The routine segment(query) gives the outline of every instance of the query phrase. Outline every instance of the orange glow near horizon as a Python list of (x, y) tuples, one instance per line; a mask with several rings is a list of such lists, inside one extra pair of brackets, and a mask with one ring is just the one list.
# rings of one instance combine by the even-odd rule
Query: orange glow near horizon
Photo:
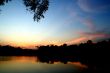
[(29, 62), (34, 63), (38, 62), (38, 61), (37, 57), (34, 57), (30, 56), (32, 57), (21, 56), (15, 57), (15, 56), (11, 58), (11, 61), (18, 62), (22, 62), (22, 63), (26, 62), (24, 63)]
[(82, 64), (79, 62), (68, 62), (68, 64), (72, 64), (82, 69), (83, 68), (87, 68), (87, 66), (83, 64)]
[[(7, 38), (3, 41), (5, 42), (1, 42), (1, 45), (8, 45), (16, 47), (20, 47), (24, 49), (26, 48), (27, 49), (34, 49), (37, 47), (35, 46), (45, 45), (49, 45), (53, 44), (54, 45), (58, 45), (58, 46), (66, 43), (66, 44), (70, 45), (73, 44), (77, 44), (85, 42), (88, 40), (93, 40), (97, 38), (101, 38), (99, 37), (103, 38), (108, 36), (109, 35), (101, 34), (93, 34), (90, 36), (86, 35), (88, 34), (80, 33), (84, 35), (83, 36), (76, 38), (73, 39), (66, 42), (61, 41), (63, 42), (56, 40), (58, 39), (49, 39), (42, 37), (41, 38), (39, 34), (39, 36), (31, 35), (27, 34), (29, 33), (22, 34), (24, 33), (19, 33), (21, 34), (17, 35), (19, 34), (9, 35), (11, 36)], [(20, 36), (18, 35), (22, 35), (23, 36)]]
[[(13, 41), (9, 41), (9, 42), (1, 43), (1, 45), (9, 45), (14, 47), (20, 47), (24, 49), (26, 48), (26, 49), (35, 49), (36, 48), (36, 46), (41, 46), (41, 45), (58, 45), (58, 46), (61, 45), (59, 42), (56, 41), (42, 41), (42, 42), (41, 41), (35, 41), (35, 42), (31, 41), (30, 42), (27, 41), (28, 42), (20, 41), (19, 39), (17, 39)], [(17, 41), (16, 40), (17, 40)], [(7, 44), (6, 43), (7, 43)]]
[(75, 39), (74, 39), (68, 42), (65, 43), (69, 44), (77, 44), (85, 41), (89, 38), (85, 37), (80, 37)]
[(8, 45), (16, 47), (26, 48), (29, 49), (33, 49), (37, 47), (35, 46), (45, 45), (55, 44), (53, 45), (58, 45), (62, 44), (57, 41), (55, 40), (57, 39), (51, 39), (53, 40), (47, 39), (47, 38), (42, 35), (44, 34), (35, 35), (37, 34), (31, 34), (24, 32), (20, 32), (20, 34), (17, 30), (16, 32), (14, 32), (11, 34), (10, 35), (8, 38), (4, 38), (6, 37), (2, 38), (4, 39), (1, 43), (0, 41), (1, 45)]

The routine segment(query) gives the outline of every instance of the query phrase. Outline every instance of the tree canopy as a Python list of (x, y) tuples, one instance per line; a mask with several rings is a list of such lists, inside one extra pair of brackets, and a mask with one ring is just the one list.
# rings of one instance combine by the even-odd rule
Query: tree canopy
[[(33, 17), (34, 21), (38, 21), (42, 18), (44, 18), (44, 13), (48, 10), (49, 4), (49, 0), (23, 0), (24, 5), (25, 5), (27, 10), (33, 13), (35, 15)], [(10, 1), (13, 1), (11, 0), (0, 0), (0, 6), (4, 5)]]

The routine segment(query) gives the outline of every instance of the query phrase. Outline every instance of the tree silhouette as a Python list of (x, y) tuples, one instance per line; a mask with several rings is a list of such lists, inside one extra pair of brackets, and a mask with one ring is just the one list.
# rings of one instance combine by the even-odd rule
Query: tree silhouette
[[(27, 10), (33, 13), (35, 15), (33, 17), (34, 21), (38, 21), (37, 22), (42, 18), (44, 18), (44, 14), (48, 9), (49, 4), (49, 0), (23, 0), (24, 5), (25, 5)], [(3, 5), (4, 5), (10, 1), (12, 0), (0, 0), (0, 6)]]
[(7, 3), (12, 0), (0, 0), (0, 5), (5, 5), (5, 3)]

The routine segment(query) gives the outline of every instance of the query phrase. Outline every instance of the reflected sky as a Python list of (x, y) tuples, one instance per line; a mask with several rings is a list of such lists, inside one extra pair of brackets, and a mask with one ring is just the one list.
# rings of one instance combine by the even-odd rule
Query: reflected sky
[(55, 72), (59, 73), (57, 72), (64, 73), (66, 72), (67, 73), (80, 71), (81, 69), (81, 65), (79, 66), (78, 64), (80, 63), (72, 63), (64, 64), (60, 62), (57, 62), (54, 64), (43, 63), (39, 62), (38, 58), (36, 57), (31, 57), (21, 56), (15, 57), (17, 56), (10, 56), (12, 57), (8, 56), (9, 57), (3, 56), (5, 57), (1, 56), (0, 57), (0, 73), (15, 73), (19, 72), (22, 73), (20, 72), (24, 73), (28, 73), (26, 72), (31, 73), (36, 73), (36, 72), (40, 73), (38, 72), (43, 73), (57, 73)]

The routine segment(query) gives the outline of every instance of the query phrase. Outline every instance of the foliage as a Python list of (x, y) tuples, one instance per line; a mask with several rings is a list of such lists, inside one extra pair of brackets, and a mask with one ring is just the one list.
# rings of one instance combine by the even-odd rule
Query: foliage
[[(27, 9), (28, 10), (33, 13), (34, 13), (34, 18), (33, 16), (34, 21), (38, 21), (42, 18), (44, 18), (44, 14), (48, 9), (49, 4), (49, 0), (23, 0), (23, 2)], [(0, 6), (3, 5), (4, 5), (10, 1), (12, 0), (0, 0)]]
[(12, 0), (0, 0), (0, 5), (5, 5), (5, 3), (7, 3)]

